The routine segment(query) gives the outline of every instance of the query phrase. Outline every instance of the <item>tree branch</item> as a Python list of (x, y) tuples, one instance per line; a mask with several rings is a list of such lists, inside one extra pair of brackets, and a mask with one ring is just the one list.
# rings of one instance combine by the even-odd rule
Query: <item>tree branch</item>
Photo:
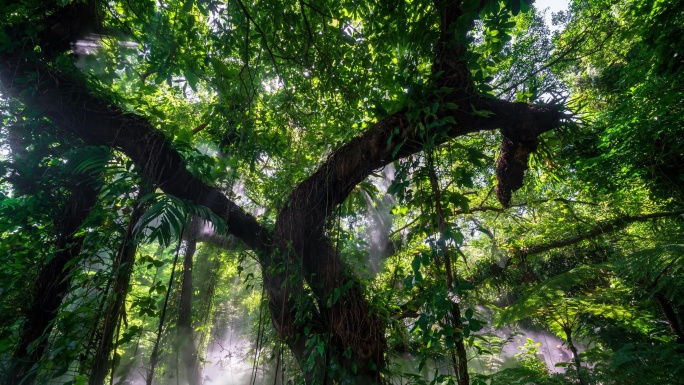
[(631, 223), (648, 221), (648, 220), (666, 217), (671, 217), (680, 215), (684, 215), (684, 209), (674, 211), (635, 215), (636, 216), (626, 216), (608, 221), (603, 221), (589, 231), (575, 236), (554, 241), (548, 243), (525, 247), (520, 251), (525, 255), (530, 255), (537, 254), (554, 249), (578, 243), (582, 241), (624, 229)]

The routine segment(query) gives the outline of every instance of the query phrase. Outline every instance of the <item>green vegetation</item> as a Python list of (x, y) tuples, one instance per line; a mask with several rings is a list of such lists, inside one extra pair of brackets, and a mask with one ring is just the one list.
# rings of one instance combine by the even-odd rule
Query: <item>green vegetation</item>
[(547, 26), (543, 3), (529, 0), (294, 1), (24, 1), (0, 1), (0, 380), (2, 384), (301, 384), (682, 384), (684, 365), (684, 11), (684, 0), (575, 0)]

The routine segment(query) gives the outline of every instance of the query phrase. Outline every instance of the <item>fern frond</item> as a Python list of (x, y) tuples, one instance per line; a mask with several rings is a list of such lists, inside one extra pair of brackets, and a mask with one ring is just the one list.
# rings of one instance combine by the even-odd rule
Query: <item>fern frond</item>
[(613, 263), (615, 272), (620, 276), (635, 283), (644, 289), (650, 295), (657, 293), (661, 294), (674, 305), (680, 307), (684, 305), (684, 261), (684, 245), (678, 244), (669, 244), (635, 252)]

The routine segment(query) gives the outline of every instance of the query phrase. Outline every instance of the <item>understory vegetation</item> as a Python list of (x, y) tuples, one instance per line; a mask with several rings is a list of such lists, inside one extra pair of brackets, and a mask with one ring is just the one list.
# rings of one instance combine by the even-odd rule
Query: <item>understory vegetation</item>
[(300, 384), (608, 385), (683, 384), (684, 360), (684, 0), (572, 0), (564, 11), (551, 13), (542, 0), (289, 0), (49, 1), (0, 1), (0, 383), (5, 385)]

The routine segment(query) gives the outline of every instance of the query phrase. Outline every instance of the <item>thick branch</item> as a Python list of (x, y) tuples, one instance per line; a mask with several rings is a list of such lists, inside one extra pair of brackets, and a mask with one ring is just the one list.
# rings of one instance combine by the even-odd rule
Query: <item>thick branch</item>
[[(258, 252), (263, 272), (264, 284), (269, 293), (271, 314), (278, 330), (290, 337), (289, 341), (294, 344), (295, 332), (293, 310), (290, 293), (296, 292), (298, 288), (285, 286), (286, 272), (275, 273), (273, 268), (271, 233), (257, 222), (255, 218), (243, 210), (214, 187), (208, 186), (188, 171), (182, 158), (163, 134), (141, 117), (126, 112), (104, 100), (93, 95), (88, 88), (68, 76), (49, 70), (39, 63), (29, 61), (24, 58), (24, 53), (15, 51), (13, 55), (0, 55), (0, 82), (6, 95), (21, 98), (27, 106), (42, 114), (63, 128), (72, 132), (91, 145), (101, 145), (119, 149), (132, 159), (142, 170), (145, 177), (166, 193), (207, 207), (225, 222), (230, 233)], [(14, 82), (14, 76), (30, 78), (33, 74), (40, 80), (38, 84), (31, 84), (32, 89), (25, 83)], [(299, 347), (291, 346), (299, 359), (304, 350), (302, 338), (297, 343)]]
[(437, 112), (437, 120), (451, 115), (456, 123), (440, 134), (421, 131), (416, 121), (411, 121), (407, 116), (409, 111), (401, 111), (379, 121), (370, 129), (334, 152), (312, 176), (305, 180), (292, 192), (278, 217), (274, 231), (274, 243), (282, 250), (292, 250), (300, 256), (311, 287), (319, 300), (325, 301), (335, 289), (351, 283), (352, 289), (347, 291), (348, 300), (333, 304), (327, 317), (334, 320), (333, 335), (341, 342), (355, 341), (358, 345), (350, 344), (354, 357), (363, 361), (372, 358), (381, 364), (384, 345), (384, 331), (380, 321), (370, 310), (358, 283), (325, 235), (325, 225), (327, 217), (334, 212), (335, 206), (343, 202), (356, 185), (366, 178), (374, 171), (396, 160), (404, 158), (423, 150), (425, 138), (435, 135), (434, 144), (442, 144), (454, 138), (478, 131), (502, 129), (507, 137), (524, 143), (560, 125), (561, 114), (556, 109), (536, 107), (521, 103), (514, 103), (475, 96), (463, 97), (463, 93), (455, 92), (441, 99), (442, 105), (459, 102), (460, 110), (442, 109)]
[[(142, 168), (144, 175), (158, 186), (162, 191), (208, 207), (228, 224), (230, 232), (250, 247), (257, 250), (268, 250), (271, 244), (269, 232), (258, 223), (255, 218), (231, 201), (216, 188), (206, 185), (188, 171), (180, 154), (173, 148), (164, 135), (143, 118), (126, 112), (106, 101), (95, 96), (82, 84), (72, 79), (23, 59), (20, 52), (8, 58), (4, 56), (0, 67), (0, 81), (8, 95), (19, 97), (29, 106), (78, 136), (91, 145), (102, 145), (121, 150)], [(19, 77), (34, 74), (41, 79), (34, 92), (25, 92), (26, 85), (13, 81), (16, 73)]]

